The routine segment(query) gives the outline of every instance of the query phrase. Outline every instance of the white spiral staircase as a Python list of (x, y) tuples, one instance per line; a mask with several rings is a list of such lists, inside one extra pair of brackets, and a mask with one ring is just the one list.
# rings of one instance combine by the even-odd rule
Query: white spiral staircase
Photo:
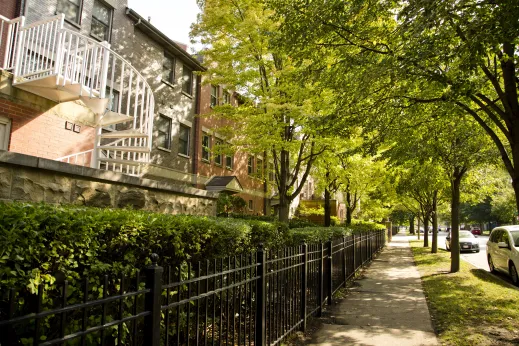
[(21, 17), (11, 20), (0, 16), (0, 55), (4, 57), (0, 67), (13, 72), (13, 86), (57, 102), (63, 102), (81, 100), (95, 115), (95, 137), (93, 149), (58, 158), (58, 160), (75, 164), (88, 165), (88, 157), (92, 167), (133, 175), (140, 175), (142, 166), (150, 161), (154, 107), (154, 98), (152, 90), (142, 75), (127, 61), (110, 49), (108, 42), (99, 42), (64, 27), (64, 14), (26, 25), (25, 18)]

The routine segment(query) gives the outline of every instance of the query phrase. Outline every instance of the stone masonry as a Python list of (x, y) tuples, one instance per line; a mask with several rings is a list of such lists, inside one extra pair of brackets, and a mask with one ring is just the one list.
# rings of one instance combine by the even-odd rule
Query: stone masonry
[(99, 207), (123, 208), (128, 206), (132, 208), (172, 214), (190, 214), (214, 216), (216, 212), (216, 201), (218, 194), (185, 186), (134, 177), (108, 171), (104, 171), (11, 152), (0, 151), (0, 201), (15, 201), (42, 202), (56, 204), (72, 204)]

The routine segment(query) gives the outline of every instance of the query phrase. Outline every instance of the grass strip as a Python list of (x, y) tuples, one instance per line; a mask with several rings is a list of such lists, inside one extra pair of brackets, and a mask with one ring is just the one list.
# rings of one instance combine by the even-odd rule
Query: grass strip
[(459, 273), (450, 273), (450, 253), (439, 249), (438, 254), (430, 254), (430, 248), (424, 248), (422, 241), (410, 241), (415, 260), (421, 275), (424, 289), (434, 326), (443, 345), (519, 345), (519, 291), (495, 276), (462, 260)]

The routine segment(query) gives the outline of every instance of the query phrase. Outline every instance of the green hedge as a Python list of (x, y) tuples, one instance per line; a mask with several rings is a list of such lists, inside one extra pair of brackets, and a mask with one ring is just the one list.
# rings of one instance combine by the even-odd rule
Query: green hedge
[(284, 246), (284, 239), (288, 238), (286, 225), (264, 221), (180, 215), (157, 214), (148, 212), (119, 209), (105, 209), (37, 204), (12, 203), (0, 205), (0, 286), (17, 287), (26, 286), (33, 292), (40, 283), (47, 285), (53, 283), (55, 274), (61, 271), (69, 280), (74, 281), (86, 275), (92, 276), (125, 274), (132, 275), (150, 263), (150, 255), (155, 252), (160, 256), (160, 264), (174, 265), (185, 260), (196, 261), (233, 255), (255, 250), (261, 242), (268, 248)]
[(158, 214), (149, 212), (120, 209), (104, 209), (70, 206), (56, 206), (40, 204), (13, 203), (0, 205), (0, 287), (26, 287), (33, 293), (39, 284), (49, 285), (53, 283), (57, 273), (62, 273), (71, 283), (85, 276), (98, 277), (105, 274), (116, 276), (121, 274), (132, 275), (150, 263), (150, 255), (155, 252), (160, 256), (159, 265), (174, 265), (186, 260), (195, 261), (231, 256), (253, 251), (262, 243), (269, 249), (300, 245), (304, 240), (308, 243), (324, 241), (332, 237), (343, 236), (355, 231), (363, 231), (377, 228), (372, 224), (357, 222), (351, 230), (343, 227), (308, 227), (308, 222), (298, 220), (292, 221), (291, 226), (301, 226), (290, 230), (287, 224), (269, 220), (223, 218), (181, 215)]
[(359, 232), (364, 232), (374, 230), (385, 230), (386, 226), (382, 224), (377, 223), (368, 221), (358, 220), (354, 219), (353, 221), (352, 219), (352, 224), (347, 227), (354, 231)]

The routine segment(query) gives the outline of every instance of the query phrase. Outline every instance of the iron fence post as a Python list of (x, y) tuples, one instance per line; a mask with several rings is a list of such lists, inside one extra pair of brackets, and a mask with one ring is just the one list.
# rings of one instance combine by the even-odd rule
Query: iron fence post
[(346, 256), (346, 238), (344, 235), (343, 240), (343, 244), (342, 263), (342, 267), (344, 282), (344, 286), (346, 286), (347, 275)]
[(327, 243), (327, 255), (328, 259), (327, 266), (327, 278), (328, 282), (327, 289), (328, 289), (326, 293), (328, 297), (328, 305), (332, 304), (333, 282), (333, 265), (332, 261), (333, 251), (333, 242), (330, 238)]
[(357, 270), (356, 259), (357, 261), (356, 250), (356, 246), (357, 248), (356, 241), (356, 236), (354, 233), (352, 236), (353, 239), (352, 240), (353, 264), (353, 271), (355, 274)]
[(255, 331), (255, 345), (262, 346), (266, 345), (266, 264), (266, 257), (264, 249), (263, 244), (260, 244), (257, 253), (257, 262), (258, 278), (256, 282), (256, 308)]
[(319, 307), (317, 311), (317, 317), (321, 317), (322, 315), (322, 308), (324, 285), (324, 259), (325, 261), (324, 254), (324, 246), (323, 242), (320, 242), (319, 247), (320, 251), (319, 249), (320, 258), (318, 272), (318, 283), (317, 296), (317, 300)]
[(145, 269), (146, 281), (145, 279), (146, 288), (151, 291), (145, 296), (145, 311), (149, 311), (151, 313), (144, 317), (144, 340), (147, 345), (154, 346), (160, 346), (160, 334), (161, 304), (160, 297), (161, 299), (162, 280), (163, 268), (157, 265), (157, 263), (159, 256), (155, 253), (151, 255), (152, 264)]
[(308, 245), (305, 243), (302, 244), (303, 258), (302, 274), (301, 281), (301, 318), (302, 322), (301, 329), (304, 333), (306, 330), (306, 324), (307, 320), (306, 316), (307, 300), (307, 284), (308, 262), (308, 252), (307, 254)]

